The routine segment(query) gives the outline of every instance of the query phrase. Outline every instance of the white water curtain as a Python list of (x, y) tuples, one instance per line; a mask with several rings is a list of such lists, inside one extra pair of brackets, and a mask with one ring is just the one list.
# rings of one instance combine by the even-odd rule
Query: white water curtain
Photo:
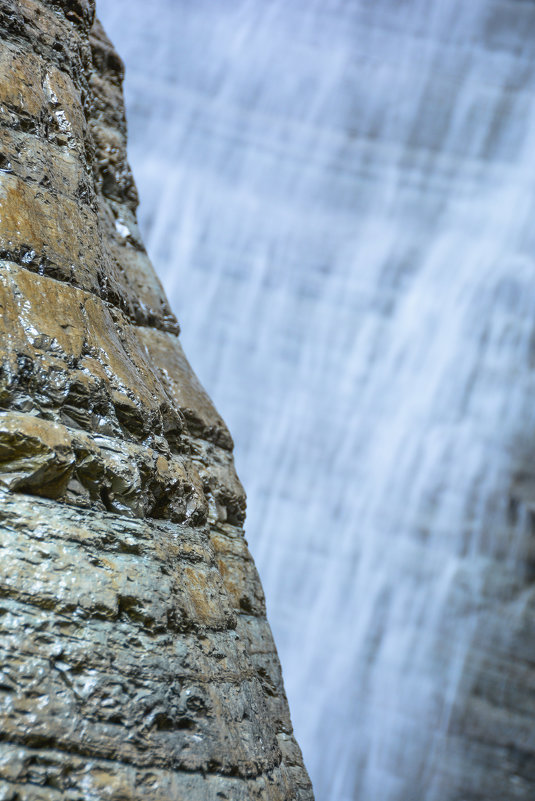
[(501, 763), (494, 739), (513, 719), (519, 723), (509, 741), (530, 748), (529, 703), (512, 699), (510, 671), (535, 660), (535, 645), (521, 654), (514, 643), (534, 602), (527, 565), (529, 468), (535, 429), (533, 322), (535, 318), (535, 4), (526, 0), (147, 0), (98, 0), (98, 11), (127, 68), (126, 90), (131, 159), (142, 202), (140, 216), (147, 246), (180, 321), (186, 353), (234, 435), (238, 471), (248, 493), (247, 536), (266, 591), (269, 617), (279, 650), (296, 733), (319, 801), (463, 801), (477, 798), (530, 801), (535, 792), (525, 775)]

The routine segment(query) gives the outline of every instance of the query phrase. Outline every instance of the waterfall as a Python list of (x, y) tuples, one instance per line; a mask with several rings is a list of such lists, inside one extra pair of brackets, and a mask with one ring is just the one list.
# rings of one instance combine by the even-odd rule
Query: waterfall
[(126, 64), (131, 160), (142, 198), (141, 219), (145, 240), (181, 323), (186, 352), (235, 436), (237, 469), (248, 493), (248, 538), (266, 591), (268, 612), (281, 658), (295, 728), (319, 801), (532, 801), (535, 794), (535, 611), (533, 526), (535, 418), (535, 2), (519, 0), (152, 0), (149, 16), (142, 0), (98, 0), (98, 11)]

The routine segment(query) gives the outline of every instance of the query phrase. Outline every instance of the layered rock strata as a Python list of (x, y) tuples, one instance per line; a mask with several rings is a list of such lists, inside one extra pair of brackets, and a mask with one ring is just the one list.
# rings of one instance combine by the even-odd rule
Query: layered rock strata
[(126, 129), (121, 85), (124, 68), (95, 17), (91, 0), (0, 0), (0, 296), (1, 324), (0, 429), (0, 798), (23, 801), (109, 799), (213, 801), (312, 799), (312, 791), (292, 730), (276, 652), (266, 618), (262, 589), (243, 535), (245, 495), (233, 468), (231, 435), (189, 366), (178, 340), (179, 328), (145, 252), (136, 223), (137, 192), (126, 159)]

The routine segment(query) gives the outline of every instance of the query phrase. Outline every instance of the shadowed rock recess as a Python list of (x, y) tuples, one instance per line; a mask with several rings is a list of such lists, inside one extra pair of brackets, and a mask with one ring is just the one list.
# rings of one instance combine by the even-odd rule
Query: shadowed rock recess
[(121, 86), (124, 67), (95, 19), (90, 1), (0, 0), (0, 299), (1, 321), (0, 437), (0, 800), (111, 799), (214, 801), (312, 799), (312, 791), (292, 730), (277, 656), (266, 617), (262, 589), (243, 535), (245, 496), (234, 471), (231, 436), (189, 366), (178, 341), (178, 326), (142, 245), (135, 217), (137, 193), (126, 159), (126, 130)]

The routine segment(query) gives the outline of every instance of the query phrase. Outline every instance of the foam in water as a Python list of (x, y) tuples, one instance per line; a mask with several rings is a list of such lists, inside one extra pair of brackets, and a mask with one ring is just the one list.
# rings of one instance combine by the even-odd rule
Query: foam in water
[(126, 61), (131, 157), (142, 200), (141, 220), (149, 250), (180, 319), (187, 353), (234, 434), (239, 472), (249, 494), (248, 537), (263, 581), (297, 734), (320, 801), (445, 801), (479, 797), (530, 798), (528, 785), (487, 761), (476, 726), (492, 726), (479, 700), (492, 675), (506, 690), (511, 641), (531, 602), (524, 564), (530, 522), (527, 506), (513, 497), (512, 484), (530, 449), (535, 415), (532, 340), (534, 313), (535, 6), (529, 2), (466, 0), (230, 0), (226, 3), (155, 0), (148, 15), (142, 0), (99, 0), (101, 18)]

